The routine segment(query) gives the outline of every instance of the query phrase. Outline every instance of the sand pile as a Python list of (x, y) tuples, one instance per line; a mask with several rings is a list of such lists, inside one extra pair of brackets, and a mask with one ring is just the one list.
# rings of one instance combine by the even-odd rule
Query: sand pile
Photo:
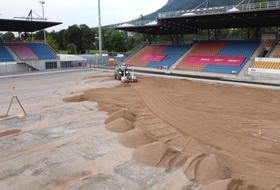
[(155, 167), (168, 167), (166, 168), (173, 167), (181, 167), (187, 160), (186, 156), (179, 151), (171, 147), (162, 142), (155, 142), (142, 146), (138, 148), (133, 152), (132, 157), (137, 161), (146, 165)]
[(183, 166), (183, 170), (186, 176), (191, 180), (199, 183), (200, 184), (205, 185), (209, 184), (218, 180), (223, 180), (228, 179), (232, 176), (225, 162), (217, 156), (212, 154), (208, 156), (202, 153), (203, 154), (198, 154), (193, 157), (189, 158), (185, 165)]
[(62, 99), (64, 100), (62, 101), (69, 102), (79, 102), (86, 101), (89, 99), (83, 95), (79, 95), (79, 96), (70, 97)]
[(196, 155), (189, 158), (188, 158), (187, 162), (183, 165), (182, 169), (184, 173), (190, 181), (194, 181), (197, 182), (198, 180), (196, 178), (196, 171), (198, 167), (199, 163), (202, 159), (206, 157), (207, 156), (203, 153), (200, 153)]
[(123, 133), (131, 130), (134, 129), (134, 124), (130, 121), (123, 118), (119, 118), (115, 120), (114, 120), (106, 125), (105, 126), (106, 129), (113, 132)]
[(118, 111), (117, 111), (112, 114), (106, 119), (104, 123), (107, 124), (119, 118), (123, 118), (130, 121), (131, 122), (135, 122), (136, 115), (131, 112), (130, 110), (126, 109), (122, 109)]
[(129, 131), (122, 134), (118, 137), (118, 140), (120, 144), (126, 147), (131, 148), (137, 148), (143, 145), (145, 145), (153, 142), (156, 140), (151, 136), (149, 136), (141, 131), (140, 129), (135, 129), (130, 131)]

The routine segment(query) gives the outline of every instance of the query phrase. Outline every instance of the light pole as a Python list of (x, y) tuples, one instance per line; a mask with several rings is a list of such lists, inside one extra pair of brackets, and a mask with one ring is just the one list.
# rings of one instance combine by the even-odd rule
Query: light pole
[(101, 26), (101, 20), (100, 5), (100, 0), (98, 0), (98, 9), (99, 23), (99, 52), (101, 58), (102, 56), (102, 41)]
[[(38, 2), (42, 4), (42, 8), (43, 20), (45, 20), (44, 13), (44, 8), (45, 0), (41, 0)], [(44, 35), (44, 43), (46, 40), (46, 36), (45, 29), (43, 29)]]

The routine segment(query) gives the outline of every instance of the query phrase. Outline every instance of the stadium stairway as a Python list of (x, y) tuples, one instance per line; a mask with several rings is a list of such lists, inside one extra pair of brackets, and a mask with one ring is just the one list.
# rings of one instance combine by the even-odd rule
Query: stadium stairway
[(124, 64), (128, 65), (141, 67), (145, 67), (150, 61), (146, 60), (141, 60), (141, 58), (147, 54), (157, 54), (164, 50), (167, 47), (164, 45), (148, 45), (143, 48), (138, 52), (130, 59)]
[(245, 64), (241, 70), (238, 75), (238, 78), (241, 79), (245, 76), (248, 69), (254, 62), (255, 61), (255, 57), (258, 57), (261, 53), (262, 52), (265, 45), (265, 42), (262, 42), (255, 51), (249, 59)]
[(279, 56), (276, 56), (280, 53), (277, 53), (279, 51), (280, 52), (280, 44), (276, 43), (278, 44), (275, 44), (275, 45), (268, 55), (267, 56), (267, 57), (274, 58), (279, 58)]
[(198, 43), (196, 43), (192, 45), (189, 50), (184, 53), (172, 66), (168, 69), (169, 74), (170, 73), (175, 69), (178, 64), (180, 64), (181, 60), (182, 62), (184, 58), (185, 59), (190, 52), (195, 48)]
[(11, 55), (12, 55), (16, 62), (20, 62), (21, 61), (19, 57), (15, 54), (9, 46), (6, 46), (7, 52), (8, 50)]
[(240, 56), (245, 57), (245, 59), (240, 66), (232, 66), (228, 65), (222, 66), (214, 66), (210, 64), (206, 65), (203, 69), (203, 72), (213, 72), (220, 73), (235, 74), (239, 74), (242, 69), (244, 66), (252, 56), (252, 55), (260, 45), (260, 41), (227, 41), (226, 43), (220, 50), (216, 55), (217, 56)]
[(170, 46), (166, 46), (166, 47), (162, 52), (161, 50), (160, 54), (164, 54), (168, 55), (162, 60), (163, 61), (157, 62), (150, 61), (145, 67), (155, 68), (159, 67), (164, 68), (170, 68), (174, 63), (175, 62), (185, 54), (191, 47), (190, 45), (168, 45)]

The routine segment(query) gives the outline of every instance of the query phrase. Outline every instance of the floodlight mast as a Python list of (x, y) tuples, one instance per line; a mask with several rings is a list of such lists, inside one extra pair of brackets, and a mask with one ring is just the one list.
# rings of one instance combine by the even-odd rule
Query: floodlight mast
[(102, 41), (101, 26), (101, 15), (100, 11), (101, 13), (100, 8), (100, 0), (98, 0), (98, 10), (99, 24), (99, 53), (101, 58), (102, 56)]
[[(45, 20), (44, 13), (44, 8), (45, 0), (41, 0), (38, 2), (42, 4), (42, 8), (43, 20)], [(45, 29), (43, 29), (44, 35), (44, 42), (46, 42), (46, 36)]]

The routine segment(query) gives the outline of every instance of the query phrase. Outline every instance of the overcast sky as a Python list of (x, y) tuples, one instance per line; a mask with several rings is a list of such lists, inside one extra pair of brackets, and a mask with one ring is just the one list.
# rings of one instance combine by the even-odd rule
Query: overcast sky
[[(61, 25), (53, 27), (47, 29), (48, 32), (53, 30), (58, 31), (62, 29), (66, 29), (70, 26), (74, 24), (80, 25), (81, 24), (85, 24), (91, 27), (96, 27), (99, 25), (98, 14), (98, 0), (45, 0), (44, 9), (44, 14), (48, 21), (52, 21), (63, 22)], [(166, 4), (168, 0), (100, 0), (101, 16), (101, 24), (103, 25), (114, 24), (129, 21), (141, 15), (146, 15), (155, 11), (159, 9)], [(39, 0), (2, 0), (0, 8), (0, 18), (6, 18), (11, 19), (17, 17), (27, 16), (31, 9), (32, 10), (39, 15), (42, 16), (42, 4), (39, 3)]]

